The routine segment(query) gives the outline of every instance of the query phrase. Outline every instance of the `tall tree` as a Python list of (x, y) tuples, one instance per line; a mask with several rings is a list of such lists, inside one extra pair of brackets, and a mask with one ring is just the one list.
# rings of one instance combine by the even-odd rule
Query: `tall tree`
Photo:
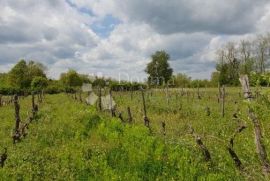
[(81, 86), (82, 84), (83, 83), (81, 78), (79, 74), (74, 70), (70, 69), (67, 73), (62, 73), (60, 77), (60, 81), (67, 87), (73, 87), (73, 88)]
[(257, 72), (260, 73), (265, 73), (267, 62), (269, 58), (270, 40), (270, 36), (269, 34), (264, 36), (263, 35), (259, 35), (256, 40), (255, 43), (255, 49), (257, 56), (257, 64), (256, 62), (257, 68)]
[(8, 81), (9, 85), (15, 88), (22, 89), (28, 89), (31, 87), (31, 83), (34, 78), (37, 77), (42, 77), (46, 78), (45, 70), (45, 66), (44, 66), (40, 63), (39, 63), (32, 61), (31, 61), (27, 64), (25, 60), (20, 60), (10, 71), (8, 74)]
[(9, 78), (8, 76), (9, 84), (12, 86), (16, 88), (23, 89), (30, 87), (31, 81), (31, 80), (28, 73), (28, 68), (27, 64), (25, 60), (20, 60), (10, 71), (8, 74)]
[(34, 77), (42, 77), (46, 78), (46, 74), (45, 73), (46, 67), (42, 64), (38, 62), (30, 61), (29, 60), (28, 67), (28, 72), (31, 79), (33, 80)]
[(31, 86), (32, 90), (40, 92), (41, 91), (47, 87), (48, 86), (48, 82), (47, 78), (38, 76), (34, 77), (31, 83)]
[(158, 85), (167, 84), (171, 77), (173, 72), (173, 70), (170, 66), (168, 62), (170, 58), (169, 54), (164, 51), (157, 51), (151, 56), (152, 60), (147, 66), (145, 70), (145, 72), (149, 75), (148, 80), (149, 83), (153, 85)]
[(240, 58), (241, 62), (240, 71), (241, 74), (245, 74), (249, 75), (252, 70), (253, 70), (254, 60), (252, 57), (252, 45), (250, 41), (245, 40), (241, 40), (240, 44), (239, 45), (239, 50)]
[(219, 62), (218, 62), (216, 67), (217, 69), (220, 73), (220, 83), (223, 84), (238, 85), (239, 72), (240, 66), (240, 62), (237, 56), (238, 54), (236, 47), (236, 44), (233, 42), (228, 42), (224, 48), (218, 51), (218, 56)]

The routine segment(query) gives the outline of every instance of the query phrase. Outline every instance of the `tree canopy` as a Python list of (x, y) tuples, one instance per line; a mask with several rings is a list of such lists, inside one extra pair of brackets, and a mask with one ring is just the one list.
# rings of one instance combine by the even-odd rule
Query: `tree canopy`
[(27, 89), (31, 87), (31, 83), (34, 78), (37, 77), (42, 77), (46, 78), (45, 70), (46, 68), (41, 63), (37, 63), (33, 61), (31, 61), (27, 64), (28, 63), (24, 60), (21, 60), (9, 71), (8, 76), (8, 82), (10, 86), (20, 89)]
[(48, 82), (47, 78), (39, 76), (35, 77), (34, 77), (31, 83), (31, 86), (32, 90), (37, 91), (41, 91), (47, 87), (48, 86)]
[(152, 60), (147, 66), (145, 70), (145, 72), (149, 75), (148, 78), (148, 83), (151, 85), (159, 85), (166, 84), (170, 79), (172, 75), (173, 71), (168, 62), (170, 58), (170, 55), (164, 51), (157, 51), (151, 56)]
[(236, 42), (228, 42), (224, 47), (220, 48), (217, 52), (217, 62), (216, 69), (219, 73), (219, 80), (220, 84), (225, 84), (234, 86), (239, 84), (238, 78), (240, 74), (246, 74), (250, 77), (251, 75), (260, 74), (266, 75), (269, 67), (270, 55), (270, 33), (265, 35), (260, 35), (252, 41), (244, 40)]
[(67, 70), (69, 71), (65, 73), (62, 73), (60, 77), (60, 81), (67, 87), (71, 87), (75, 88), (76, 87), (82, 86), (83, 81), (79, 74), (74, 70), (70, 69), (71, 70)]

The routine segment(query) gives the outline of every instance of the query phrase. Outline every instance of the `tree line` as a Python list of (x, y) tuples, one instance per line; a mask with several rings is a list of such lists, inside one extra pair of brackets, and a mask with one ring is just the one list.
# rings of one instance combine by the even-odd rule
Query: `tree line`
[(145, 71), (148, 75), (148, 79), (147, 82), (149, 86), (156, 87), (162, 86), (181, 87), (216, 87), (219, 85), (238, 86), (239, 84), (239, 76), (245, 73), (249, 77), (251, 85), (254, 86), (258, 85), (263, 86), (270, 86), (270, 74), (269, 70), (270, 52), (270, 33), (268, 33), (263, 35), (259, 35), (251, 40), (243, 40), (236, 42), (227, 42), (224, 46), (217, 50), (216, 55), (216, 71), (213, 72), (210, 80), (201, 80), (197, 79), (193, 80), (185, 74), (181, 73), (173, 74), (173, 70), (169, 64), (170, 56), (167, 52), (163, 51), (157, 51), (151, 56), (152, 60), (146, 67)]
[(217, 60), (216, 69), (217, 71), (212, 73), (212, 79), (215, 79), (223, 85), (239, 85), (239, 77), (242, 73), (248, 75), (250, 79), (253, 86), (258, 84), (264, 86), (269, 85), (270, 79), (270, 74), (268, 68), (269, 68), (270, 52), (270, 33), (263, 35), (258, 35), (255, 39), (251, 40), (243, 40), (236, 42), (229, 42), (224, 46), (217, 51)]
[(34, 91), (35, 92), (39, 92), (44, 91), (47, 93), (52, 94), (64, 92), (75, 92), (81, 89), (81, 86), (85, 83), (91, 83), (95, 87), (99, 87), (103, 88), (107, 86), (115, 91), (126, 90), (136, 90), (145, 85), (140, 83), (132, 83), (124, 81), (117, 81), (110, 78), (98, 77), (92, 77), (84, 74), (80, 74), (73, 69), (69, 69), (67, 72), (61, 73), (59, 79), (49, 79), (46, 74), (47, 69), (42, 63), (31, 61), (20, 60), (9, 72), (5, 73), (0, 73), (0, 94), (6, 95), (21, 94), (29, 94)]
[(84, 83), (91, 83), (95, 86), (103, 87), (108, 86), (115, 90), (137, 90), (141, 87), (162, 87), (166, 86), (173, 87), (217, 87), (219, 84), (224, 85), (235, 86), (239, 85), (239, 77), (242, 73), (248, 75), (252, 86), (258, 85), (265, 86), (270, 86), (270, 80), (269, 63), (270, 57), (270, 33), (258, 36), (252, 40), (242, 40), (238, 42), (229, 42), (217, 51), (217, 56), (216, 71), (213, 72), (210, 80), (206, 80), (193, 79), (185, 74), (181, 73), (174, 74), (173, 70), (169, 65), (170, 56), (165, 50), (157, 51), (151, 55), (151, 61), (146, 65), (145, 72), (149, 75), (145, 83), (135, 83), (123, 81), (120, 82), (110, 78), (102, 78), (98, 77), (92, 78), (87, 75), (77, 73), (76, 71), (71, 69), (66, 72), (61, 74), (59, 80), (48, 79), (46, 73), (47, 68), (40, 62), (20, 60), (8, 73), (0, 73), (0, 94), (28, 93), (32, 91), (39, 91), (44, 90), (48, 93), (55, 93), (76, 91)]

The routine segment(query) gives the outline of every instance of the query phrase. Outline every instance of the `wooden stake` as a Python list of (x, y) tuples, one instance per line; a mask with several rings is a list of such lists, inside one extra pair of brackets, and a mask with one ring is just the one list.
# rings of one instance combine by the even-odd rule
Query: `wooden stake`
[(15, 114), (15, 132), (13, 136), (13, 142), (15, 145), (16, 141), (19, 141), (20, 139), (20, 133), (19, 129), (21, 120), (20, 117), (20, 106), (18, 100), (18, 95), (15, 95), (14, 98)]
[(128, 121), (130, 124), (134, 121), (133, 120), (131, 112), (130, 107), (127, 107), (128, 117)]
[[(267, 153), (265, 147), (265, 146), (263, 143), (262, 136), (262, 132), (259, 120), (258, 119), (256, 116), (254, 111), (250, 105), (248, 108), (248, 115), (251, 121), (253, 122), (255, 139), (256, 148), (258, 155), (259, 158), (261, 162), (262, 168), (264, 173), (269, 174), (270, 172), (270, 166), (269, 161), (267, 157)], [(242, 75), (239, 80), (242, 86), (244, 97), (247, 101), (251, 102), (253, 101), (253, 97), (250, 89), (249, 84), (248, 76), (246, 75)]]
[(166, 85), (166, 95), (167, 105), (169, 105), (169, 96), (168, 89), (168, 85)]
[(101, 87), (99, 87), (98, 92), (99, 92), (98, 95), (98, 107), (101, 112), (102, 110), (102, 106), (101, 93)]
[(225, 115), (225, 87), (223, 84), (221, 94), (221, 112), (223, 118)]
[(246, 130), (246, 126), (244, 125), (240, 125), (236, 130), (232, 137), (230, 139), (229, 146), (228, 144), (227, 149), (230, 155), (233, 160), (236, 167), (240, 170), (242, 170), (243, 169), (241, 160), (240, 160), (238, 156), (234, 150), (233, 145), (234, 147), (234, 139), (236, 138), (237, 134), (241, 133), (245, 128)]
[(150, 128), (150, 122), (147, 116), (147, 112), (146, 107), (145, 98), (143, 89), (141, 87), (141, 92), (143, 104), (143, 110), (144, 116), (143, 120), (144, 118), (144, 123), (146, 127)]
[(35, 95), (33, 91), (32, 94), (32, 118), (33, 120), (36, 116), (36, 112), (38, 111), (38, 108), (36, 104), (35, 103)]
[(166, 125), (165, 121), (162, 121), (162, 128), (163, 136), (166, 136)]
[(3, 168), (6, 160), (7, 158), (7, 148), (4, 148), (4, 153), (1, 154), (0, 159), (0, 164), (1, 168)]
[(110, 106), (111, 116), (114, 117), (115, 116), (114, 109), (112, 105), (112, 98), (113, 100), (112, 95), (112, 91), (111, 88), (109, 92), (110, 98)]
[(197, 97), (200, 101), (201, 98), (199, 85), (197, 88)]
[(194, 137), (197, 144), (202, 152), (204, 156), (205, 161), (209, 161), (211, 160), (211, 156), (210, 153), (207, 148), (202, 141), (201, 137), (195, 133), (193, 128), (190, 126), (191, 132), (191, 133)]

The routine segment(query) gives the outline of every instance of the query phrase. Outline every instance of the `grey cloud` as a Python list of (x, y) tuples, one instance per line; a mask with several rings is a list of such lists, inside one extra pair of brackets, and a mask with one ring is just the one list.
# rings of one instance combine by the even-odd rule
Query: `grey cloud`
[(36, 60), (41, 62), (50, 67), (61, 61), (69, 61), (73, 60), (76, 61), (75, 52), (81, 52), (91, 48), (97, 44), (96, 39), (93, 34), (91, 34), (89, 29), (84, 28), (82, 25), (86, 23), (83, 16), (65, 4), (65, 1), (59, 0), (51, 0), (49, 1), (37, 0), (19, 1), (11, 0), (4, 0), (0, 2), (0, 65), (2, 66), (16, 63), (19, 59)]
[(266, 0), (225, 0), (227, 1), (215, 0), (200, 1), (196, 0), (172, 0), (168, 1), (160, 0), (129, 0), (123, 1), (117, 0), (116, 2), (117, 11), (122, 13), (129, 21), (133, 21), (144, 22), (152, 26), (157, 31), (163, 34), (170, 34), (180, 32), (207, 32), (217, 34), (241, 34), (254, 31), (255, 29), (257, 20), (265, 13), (265, 5), (270, 2)]
[(210, 41), (212, 37), (212, 35), (207, 34), (203, 33), (199, 33), (189, 34), (182, 33), (180, 34), (175, 34), (171, 36), (164, 36), (164, 38), (160, 45), (158, 47), (167, 51), (171, 56), (171, 60), (183, 59), (191, 56), (201, 51)]
[[(211, 43), (215, 37), (223, 37), (227, 40), (234, 34), (239, 34), (239, 38), (248, 32), (254, 32), (258, 22), (265, 13), (264, 8), (268, 2), (267, 0), (228, 0), (224, 1), (218, 0), (136, 0), (114, 0), (114, 5), (106, 0), (94, 1), (85, 0), (89, 6), (84, 6), (94, 11), (91, 7), (94, 3), (95, 7), (104, 8), (101, 12), (106, 10), (108, 14), (121, 19), (123, 23), (116, 26), (107, 38), (99, 38), (91, 29), (91, 16), (85, 16), (75, 9), (71, 7), (63, 0), (21, 0), (0, 0), (0, 66), (1, 71), (15, 63), (21, 58), (38, 60), (48, 66), (50, 75), (56, 77), (63, 71), (72, 68), (84, 73), (102, 72), (107, 75), (117, 78), (119, 73), (127, 73), (133, 77), (146, 77), (144, 70), (145, 66), (150, 60), (150, 55), (158, 50), (166, 50), (171, 56), (170, 63), (175, 72), (182, 72), (197, 78), (209, 78), (211, 73), (215, 69), (215, 64), (208, 54), (213, 48)], [(216, 38), (217, 43), (226, 41)], [(103, 19), (96, 16), (96, 20)], [(109, 9), (108, 3), (113, 9)], [(260, 24), (265, 24), (263, 20)], [(224, 34), (228, 36), (219, 36)]]

